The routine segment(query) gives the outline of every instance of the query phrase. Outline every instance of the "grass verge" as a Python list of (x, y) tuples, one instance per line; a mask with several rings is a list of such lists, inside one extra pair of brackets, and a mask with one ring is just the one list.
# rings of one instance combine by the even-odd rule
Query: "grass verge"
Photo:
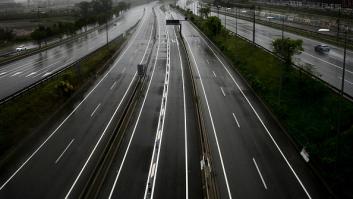
[[(235, 36), (230, 35), (223, 27), (219, 34), (212, 34), (211, 27), (207, 26), (206, 20), (182, 11), (202, 31), (206, 34), (230, 60), (235, 70), (239, 72), (248, 82), (253, 89), (269, 108), (299, 147), (305, 147), (309, 153), (311, 161), (316, 168), (338, 197), (349, 198), (353, 197), (353, 161), (353, 103), (343, 98), (320, 82), (316, 80), (299, 70), (287, 67), (277, 58), (271, 54)], [(340, 108), (343, 111), (339, 114)]]
[[(302, 29), (287, 25), (284, 25), (284, 29), (286, 33), (287, 32), (299, 35), (305, 37), (309, 38), (329, 44), (333, 45), (344, 48), (344, 39), (343, 32), (342, 32), (340, 37), (338, 40), (336, 36), (334, 36), (320, 33)], [(282, 25), (278, 23), (271, 22), (257, 19), (255, 24), (260, 24), (266, 26), (280, 30), (282, 29)], [(247, 17), (239, 16), (238, 17), (238, 18), (244, 20), (252, 22), (253, 19)], [(347, 49), (353, 50), (353, 45), (349, 41), (347, 44)], [(231, 17), (235, 18), (235, 16), (231, 14)], [(224, 12), (221, 14), (225, 14)], [(230, 16), (229, 13), (228, 16)], [(349, 36), (351, 35), (350, 33)]]
[(122, 45), (126, 39), (126, 37), (119, 37), (110, 43), (108, 48), (107, 46), (103, 47), (92, 54), (86, 59), (62, 72), (52, 79), (23, 95), (0, 106), (0, 157), (9, 152), (12, 147), (14, 147), (37, 129), (41, 125), (47, 121), (57, 110), (62, 108), (63, 104), (69, 101), (73, 95), (87, 88), (87, 84), (96, 78), (97, 73), (101, 73), (105, 68), (104, 66)]

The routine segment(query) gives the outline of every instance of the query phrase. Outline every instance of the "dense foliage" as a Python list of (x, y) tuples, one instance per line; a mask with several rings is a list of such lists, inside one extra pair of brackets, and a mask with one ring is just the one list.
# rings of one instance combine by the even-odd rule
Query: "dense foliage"
[[(246, 79), (251, 86), (273, 112), (290, 135), (300, 147), (305, 147), (309, 152), (311, 161), (315, 164), (317, 169), (326, 180), (337, 195), (344, 198), (353, 198), (353, 192), (351, 188), (353, 185), (353, 103), (341, 97), (323, 84), (302, 71), (288, 66), (291, 61), (291, 55), (301, 51), (301, 42), (289, 39), (274, 41), (275, 50), (279, 55), (287, 60), (283, 62), (276, 57), (244, 40), (232, 35), (222, 27), (220, 32), (218, 26), (211, 17), (205, 20), (199, 17), (193, 15), (189, 12), (185, 12), (189, 19), (203, 31), (220, 49), (232, 62), (234, 66)], [(212, 27), (215, 23), (217, 27)]]
[(51, 26), (45, 26), (41, 25), (36, 28), (31, 34), (31, 38), (36, 41), (40, 44), (44, 41), (44, 42), (49, 38), (56, 36), (61, 36), (65, 34), (67, 35), (76, 33), (76, 31), (82, 29), (84, 26), (87, 30), (87, 26), (91, 24), (103, 24), (107, 22), (114, 15), (119, 16), (120, 12), (128, 9), (130, 5), (124, 2), (118, 2), (117, 6), (113, 7), (112, 0), (94, 0), (90, 2), (83, 1), (75, 5), (78, 11), (77, 18), (74, 23), (66, 22), (67, 23), (59, 22)]
[(87, 89), (88, 83), (96, 78), (96, 75), (103, 72), (103, 66), (106, 61), (111, 58), (114, 53), (120, 48), (125, 39), (126, 38), (120, 37), (112, 42), (109, 46), (104, 47), (90, 55), (87, 59), (73, 66), (59, 74), (55, 77), (24, 95), (18, 97), (4, 104), (0, 105), (0, 167), (4, 157), (8, 154), (11, 154), (10, 150), (17, 147), (23, 140), (36, 133), (42, 133), (36, 128), (41, 128), (41, 126), (50, 120), (57, 110), (63, 110), (63, 104), (70, 111), (71, 107), (65, 103), (75, 102), (75, 98), (72, 98), (74, 93), (80, 93), (80, 90)]

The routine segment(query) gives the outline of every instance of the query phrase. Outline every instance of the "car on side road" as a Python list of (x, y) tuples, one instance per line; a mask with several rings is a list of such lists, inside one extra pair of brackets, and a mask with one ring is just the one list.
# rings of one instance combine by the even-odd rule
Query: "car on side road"
[(27, 50), (27, 48), (23, 45), (22, 45), (16, 48), (17, 53), (18, 52), (19, 52)]
[(328, 53), (330, 51), (330, 47), (326, 45), (322, 44), (315, 46), (315, 48), (314, 48), (316, 52), (323, 53)]

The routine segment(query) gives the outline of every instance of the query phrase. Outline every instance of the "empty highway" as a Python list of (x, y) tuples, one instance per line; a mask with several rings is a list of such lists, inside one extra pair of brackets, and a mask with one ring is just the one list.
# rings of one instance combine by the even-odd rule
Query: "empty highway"
[[(288, 37), (292, 39), (299, 39), (303, 40), (303, 47), (304, 51), (300, 54), (294, 56), (294, 61), (297, 65), (302, 66), (306, 64), (312, 65), (314, 74), (333, 86), (340, 89), (341, 87), (341, 82), (343, 62), (343, 48), (332, 45), (330, 45), (330, 53), (324, 53), (316, 52), (314, 48), (315, 46), (324, 43), (319, 41), (298, 35), (284, 31), (284, 37)], [(251, 41), (252, 41), (253, 27), (253, 23), (249, 21), (228, 16), (225, 19), (225, 15), (219, 14), (222, 24), (227, 23), (227, 29)], [(282, 36), (282, 31), (277, 29), (259, 24), (255, 24), (255, 43), (271, 51), (273, 50), (272, 41)], [(347, 50), (346, 64), (345, 91), (348, 95), (353, 96), (353, 51)], [(217, 13), (210, 13), (214, 16), (218, 16)]]
[[(201, 115), (210, 147), (214, 177), (219, 198), (325, 198), (327, 191), (317, 179), (283, 131), (241, 77), (231, 69), (220, 53), (188, 21), (182, 22), (182, 37), (177, 27), (166, 25), (165, 19), (185, 19), (182, 15), (156, 2), (131, 9), (135, 13), (133, 21), (143, 16), (133, 35), (111, 67), (92, 84), (91, 88), (80, 97), (75, 104), (66, 106), (62, 117), (41, 127), (40, 132), (20, 146), (0, 168), (0, 198), (79, 198), (104, 148), (109, 142), (109, 137), (113, 134), (118, 121), (121, 117), (134, 87), (141, 80), (137, 75), (136, 66), (141, 63), (146, 67), (142, 93), (138, 98), (117, 153), (114, 158), (96, 198), (204, 198), (206, 189), (202, 183), (202, 157), (200, 135), (195, 103), (199, 102)], [(15, 78), (25, 78), (28, 74), (24, 72), (13, 76)], [(112, 34), (120, 35), (121, 29), (112, 29)], [(195, 83), (195, 90), (197, 97), (193, 96), (192, 78)], [(38, 79), (45, 74), (38, 72)], [(87, 41), (85, 45), (92, 45), (92, 41)], [(12, 76), (3, 76), (4, 81)]]
[[(106, 44), (106, 28), (95, 31), (79, 38), (75, 41), (66, 43), (49, 49), (25, 58), (0, 66), (0, 100), (34, 83), (85, 56)], [(143, 14), (144, 6), (139, 6), (126, 11), (114, 25), (109, 26), (108, 32), (108, 40), (110, 41), (122, 34), (131, 27), (136, 24)]]

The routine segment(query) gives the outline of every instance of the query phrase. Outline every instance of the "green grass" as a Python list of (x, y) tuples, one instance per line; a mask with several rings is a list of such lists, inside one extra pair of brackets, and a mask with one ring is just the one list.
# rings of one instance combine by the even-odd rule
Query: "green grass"
[(81, 62), (79, 68), (78, 66), (74, 66), (66, 70), (47, 82), (25, 94), (11, 101), (0, 106), (0, 157), (10, 150), (10, 148), (15, 146), (29, 135), (35, 130), (59, 109), (61, 108), (64, 103), (68, 101), (73, 94), (83, 88), (88, 81), (95, 77), (96, 73), (101, 71), (104, 64), (115, 52), (122, 44), (125, 40), (120, 38), (110, 43), (109, 49), (105, 47), (97, 51), (87, 59)]
[[(318, 170), (326, 180), (337, 195), (341, 197), (353, 197), (353, 161), (353, 103), (341, 97), (319, 81), (312, 78), (302, 71), (286, 67), (279, 59), (265, 51), (239, 38), (229, 35), (227, 31), (222, 30), (221, 33), (214, 35), (210, 34), (204, 20), (195, 16), (189, 16), (189, 19), (207, 35), (232, 62), (235, 70), (239, 71), (258, 95), (265, 103), (279, 120), (290, 135), (300, 147), (305, 146), (309, 152), (311, 160), (315, 162)], [(341, 140), (337, 135), (339, 105), (340, 101), (342, 104), (342, 109), (340, 130)], [(281, 87), (281, 76), (283, 81)]]

